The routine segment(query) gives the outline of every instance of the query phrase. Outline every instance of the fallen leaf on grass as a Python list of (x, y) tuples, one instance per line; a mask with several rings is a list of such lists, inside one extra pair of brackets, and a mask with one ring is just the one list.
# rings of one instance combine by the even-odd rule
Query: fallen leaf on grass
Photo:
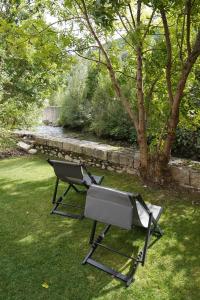
[(48, 287), (49, 289), (49, 286), (45, 281), (42, 285), (42, 287), (47, 289)]

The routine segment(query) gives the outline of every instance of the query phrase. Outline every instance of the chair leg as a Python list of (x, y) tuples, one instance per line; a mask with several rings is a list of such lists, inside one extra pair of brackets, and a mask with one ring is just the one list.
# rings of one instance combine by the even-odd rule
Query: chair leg
[(97, 221), (94, 221), (93, 224), (91, 233), (90, 237), (89, 244), (92, 244), (94, 240), (95, 233), (96, 229)]
[[(84, 259), (82, 263), (82, 264), (86, 264), (87, 263), (111, 275), (114, 277), (119, 279), (125, 282), (127, 287), (134, 281), (134, 277), (135, 271), (139, 262), (139, 260), (136, 265), (135, 263), (131, 271), (128, 275), (125, 275), (101, 263), (93, 259), (92, 258), (93, 253), (94, 253), (98, 246), (102, 246), (104, 248), (108, 249), (108, 250), (123, 256), (127, 257), (129, 256), (125, 255), (117, 251), (102, 244), (101, 243), (111, 226), (112, 225), (107, 225), (101, 233), (96, 239), (97, 240), (93, 241), (97, 223), (96, 220), (93, 224), (93, 227), (91, 232), (90, 241), (91, 243), (93, 240), (92, 246), (90, 250)], [(129, 257), (129, 258), (134, 259), (130, 257)]]
[(57, 176), (56, 181), (53, 197), (52, 202), (53, 205), (56, 201), (56, 198), (59, 181), (59, 179)]
[(93, 239), (94, 241), (94, 237), (96, 229), (97, 221), (94, 221), (90, 237), (90, 242), (92, 245), (92, 246), (89, 252), (84, 259), (82, 263), (83, 264), (85, 264), (92, 255), (94, 251), (95, 251), (99, 244), (103, 239), (104, 238), (106, 233), (107, 233), (111, 226), (112, 225), (107, 225), (101, 233), (94, 242)]
[(147, 251), (151, 235), (151, 231), (152, 217), (152, 213), (149, 214), (149, 219), (147, 231), (145, 240), (145, 244), (142, 252), (142, 266), (144, 266), (147, 253)]
[(60, 204), (62, 203), (63, 199), (62, 195), (61, 197), (58, 198), (56, 202), (54, 202), (55, 206), (53, 208), (51, 212), (51, 214), (55, 213), (55, 212)]
[(71, 186), (76, 192), (81, 194), (85, 194), (87, 192), (84, 190), (79, 190), (75, 185), (71, 184)]
[(55, 214), (76, 219), (82, 219), (84, 217), (83, 213), (79, 214), (70, 213), (57, 210), (57, 208), (60, 206), (58, 205), (67, 206), (78, 208), (82, 208), (82, 207), (69, 204), (62, 203), (62, 202), (64, 199), (64, 198), (69, 191), (71, 187), (73, 187), (72, 183), (71, 185), (70, 183), (68, 187), (65, 191), (61, 197), (59, 197), (56, 201), (56, 197), (57, 191), (58, 183), (56, 180), (56, 187), (54, 193), (54, 200), (53, 204), (55, 204), (51, 212), (51, 214)]
[(163, 231), (158, 224), (157, 224), (153, 232), (153, 234), (159, 237), (162, 237), (164, 233)]
[[(145, 240), (143, 249), (142, 250), (138, 252), (137, 257), (131, 257), (118, 251), (107, 246), (101, 243), (109, 229), (110, 229), (111, 225), (107, 225), (98, 237), (94, 240), (95, 233), (96, 231), (97, 221), (94, 221), (91, 232), (90, 236), (90, 240), (91, 248), (86, 256), (83, 261), (82, 264), (86, 264), (87, 263), (105, 272), (110, 274), (114, 277), (119, 279), (125, 282), (127, 287), (135, 280), (134, 276), (140, 263), (143, 267), (144, 265), (148, 248), (151, 246), (150, 243), (151, 238), (154, 233), (154, 228), (152, 228), (152, 212), (149, 217), (149, 221)], [(100, 246), (108, 250), (128, 258), (133, 260), (133, 264), (129, 271), (130, 272), (126, 275), (121, 273), (107, 266), (100, 263), (92, 258), (93, 253), (94, 253), (98, 246)]]

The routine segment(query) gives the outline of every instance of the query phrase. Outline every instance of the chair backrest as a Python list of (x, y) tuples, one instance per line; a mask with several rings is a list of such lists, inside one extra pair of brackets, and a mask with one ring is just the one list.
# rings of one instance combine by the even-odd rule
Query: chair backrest
[(49, 164), (52, 166), (57, 177), (61, 180), (65, 182), (80, 183), (84, 182), (83, 181), (83, 173), (82, 166), (79, 164), (74, 163), (70, 162), (53, 160), (48, 160)]
[(143, 220), (144, 216), (149, 219), (149, 215), (143, 207), (138, 200), (140, 196), (139, 194), (129, 193), (106, 187), (94, 185), (92, 185), (87, 192), (86, 202), (85, 209), (85, 216), (94, 220), (99, 221), (103, 223), (114, 225), (123, 228), (128, 229), (132, 229), (134, 225), (136, 226), (145, 227), (142, 220)]

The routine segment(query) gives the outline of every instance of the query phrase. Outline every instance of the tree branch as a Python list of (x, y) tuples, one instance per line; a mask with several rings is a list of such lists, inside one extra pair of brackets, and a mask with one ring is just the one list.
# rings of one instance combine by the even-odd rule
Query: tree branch
[(141, 12), (141, 3), (142, 5), (141, 0), (138, 0), (137, 3), (137, 18), (136, 16), (137, 26), (141, 25), (140, 24)]
[(186, 3), (187, 18), (186, 21), (186, 35), (187, 47), (188, 57), (191, 53), (191, 50), (190, 35), (191, 18), (191, 8), (192, 8), (191, 4), (191, 0), (188, 0)]
[(200, 30), (199, 28), (193, 48), (190, 55), (189, 56), (184, 65), (177, 85), (176, 92), (174, 97), (174, 101), (172, 106), (171, 113), (170, 117), (168, 121), (168, 131), (167, 138), (164, 145), (164, 153), (167, 159), (168, 158), (169, 158), (172, 145), (174, 141), (175, 137), (175, 132), (177, 125), (179, 121), (179, 109), (181, 101), (183, 96), (183, 92), (189, 75), (191, 70), (197, 59), (200, 55)]
[(123, 20), (120, 14), (118, 12), (117, 14), (123, 26), (127, 33), (128, 35), (129, 33), (129, 31), (127, 27), (126, 26), (126, 25)]
[(82, 11), (86, 19), (87, 24), (90, 31), (100, 48), (104, 56), (106, 61), (106, 65), (110, 75), (110, 77), (116, 93), (119, 99), (121, 100), (124, 107), (129, 116), (133, 123), (135, 127), (135, 128), (137, 132), (138, 128), (137, 117), (132, 109), (130, 104), (128, 100), (122, 95), (122, 92), (117, 80), (115, 74), (112, 64), (108, 56), (96, 33), (93, 28), (89, 18), (85, 2), (84, 0), (81, 0), (83, 7)]
[[(145, 118), (146, 114), (144, 102), (143, 81), (143, 66), (142, 47), (142, 43), (140, 39), (137, 45), (137, 63), (136, 84), (137, 95), (138, 117), (138, 142), (140, 151), (140, 155), (141, 171), (145, 173), (147, 171), (148, 165), (148, 149), (146, 133), (146, 123)], [(137, 2), (137, 26), (140, 30), (141, 7), (142, 2), (143, 1), (139, 0)]]
[(180, 15), (178, 15), (177, 18), (175, 31), (176, 33), (176, 39), (179, 50), (179, 57), (182, 63), (183, 63), (182, 53), (180, 41), (179, 43), (178, 30), (178, 28)]
[(129, 75), (121, 71), (117, 70), (114, 71), (117, 73), (119, 73), (126, 77), (130, 78), (135, 80), (135, 77)]
[[(15, 45), (16, 47), (30, 40), (31, 37), (35, 37), (35, 36), (39, 35), (48, 29), (52, 26), (59, 23), (63, 22), (72, 21), (70, 20), (75, 20), (74, 16), (73, 18), (65, 19), (56, 21), (46, 26), (46, 27), (39, 31), (36, 31), (38, 32), (31, 35), (29, 35), (29, 37), (21, 42)], [(81, 19), (81, 17), (76, 17), (76, 19)]]
[(128, 45), (134, 50), (135, 50), (134, 46), (130, 43), (129, 42), (124, 36), (119, 33), (120, 32), (116, 30), (119, 35), (127, 44)]
[(77, 55), (80, 57), (90, 61), (92, 61), (96, 63), (104, 65), (106, 68), (107, 66), (108, 65), (100, 60), (97, 60), (83, 55), (79, 53), (77, 52), (79, 51), (71, 50), (69, 51), (72, 52), (72, 51)]
[(151, 101), (153, 96), (154, 90), (154, 88), (156, 84), (160, 77), (160, 76), (156, 78), (155, 79), (152, 83), (150, 88), (145, 98), (147, 99), (145, 100), (149, 102), (147, 102), (146, 115), (146, 124), (148, 120), (148, 119), (150, 104)]
[(155, 9), (153, 10), (148, 23), (147, 28), (143, 36), (142, 40), (144, 40), (145, 39), (147, 34), (148, 34), (151, 23), (155, 12)]
[(122, 16), (124, 17), (129, 25), (130, 29), (133, 30), (134, 30), (134, 28), (131, 24), (126, 15)]
[(132, 10), (130, 3), (128, 5), (130, 13), (132, 20), (132, 21), (134, 28), (136, 28), (136, 24), (134, 18)]
[(67, 52), (72, 52), (75, 51), (73, 52), (78, 51), (76, 52), (87, 50), (92, 48), (96, 48), (99, 49), (99, 46), (96, 45), (93, 45), (89, 46), (80, 48), (72, 49), (67, 49)]
[(181, 33), (181, 37), (180, 48), (180, 56), (182, 63), (183, 61), (183, 45), (184, 41), (185, 29), (185, 10), (184, 12), (183, 21)]
[(168, 93), (169, 99), (172, 106), (173, 100), (173, 96), (171, 78), (172, 58), (172, 54), (171, 43), (170, 34), (167, 20), (164, 8), (161, 8), (160, 10), (164, 28), (165, 38), (167, 51), (167, 55), (166, 72), (166, 77)]

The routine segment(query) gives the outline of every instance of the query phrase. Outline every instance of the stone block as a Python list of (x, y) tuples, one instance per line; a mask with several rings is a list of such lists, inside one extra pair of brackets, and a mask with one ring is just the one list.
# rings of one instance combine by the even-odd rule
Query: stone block
[(110, 166), (109, 167), (108, 165), (107, 170), (112, 171), (114, 171), (114, 168)]
[(17, 146), (21, 149), (25, 151), (27, 151), (33, 146), (25, 143), (26, 142), (20, 141), (17, 143)]
[(36, 136), (35, 139), (36, 144), (41, 145), (47, 145), (48, 138), (41, 136)]
[(134, 160), (134, 169), (139, 169), (140, 165), (140, 160)]
[(90, 157), (95, 157), (94, 154), (95, 156), (94, 152), (95, 153), (98, 143), (89, 141), (81, 141), (81, 146), (82, 154), (83, 154)]
[(117, 169), (116, 172), (120, 174), (124, 172), (123, 171), (122, 169)]
[(181, 185), (190, 185), (190, 173), (189, 168), (184, 167), (172, 166), (174, 165), (170, 166), (170, 169), (173, 180)]
[(119, 155), (120, 157), (120, 152), (115, 151), (111, 151), (109, 152), (108, 153), (108, 161), (117, 165), (121, 164), (120, 163), (120, 160)]
[(129, 162), (128, 158), (126, 154), (122, 154), (122, 152), (119, 156), (119, 159), (120, 165), (126, 166), (130, 163)]
[(54, 147), (60, 149), (62, 149), (63, 145), (63, 143), (61, 139), (51, 138), (49, 138), (47, 142), (47, 145), (50, 147)]
[(79, 164), (80, 164), (80, 160), (78, 159), (73, 159), (73, 162)]
[(39, 151), (36, 149), (31, 149), (27, 151), (29, 152), (27, 153), (31, 154), (35, 154)]
[(94, 157), (100, 160), (106, 161), (108, 156), (108, 152), (104, 149), (101, 149), (99, 148), (95, 150), (93, 156), (94, 154)]
[(64, 159), (65, 157), (65, 160), (72, 162), (70, 161), (74, 161), (73, 160), (69, 155), (65, 155)]
[(187, 161), (185, 159), (175, 158), (177, 157), (172, 157), (170, 160), (169, 164), (171, 165), (180, 166), (185, 165), (183, 164)]
[(128, 153), (122, 153), (119, 155), (119, 159), (120, 165), (125, 166), (127, 166), (132, 167), (134, 163), (134, 159), (132, 154)]
[(191, 187), (192, 187), (196, 189), (200, 189), (200, 171), (190, 170), (190, 183)]
[(62, 147), (64, 151), (67, 151), (76, 153), (81, 154), (82, 152), (81, 145), (81, 141), (75, 140), (77, 139), (73, 139), (67, 138), (69, 139), (64, 139), (63, 142), (63, 147)]
[(135, 175), (137, 174), (137, 171), (133, 168), (130, 168), (126, 169), (126, 171), (128, 174)]
[(99, 144), (97, 147), (96, 152), (95, 154), (98, 159), (106, 161), (112, 162), (114, 161), (110, 161), (110, 157), (112, 157), (112, 156), (111, 152), (112, 153), (116, 152), (119, 147), (117, 147), (109, 145), (103, 144)]
[(63, 156), (61, 152), (58, 153), (58, 158), (63, 158)]
[(140, 155), (139, 151), (135, 151), (134, 156), (134, 169), (139, 169), (140, 165)]

